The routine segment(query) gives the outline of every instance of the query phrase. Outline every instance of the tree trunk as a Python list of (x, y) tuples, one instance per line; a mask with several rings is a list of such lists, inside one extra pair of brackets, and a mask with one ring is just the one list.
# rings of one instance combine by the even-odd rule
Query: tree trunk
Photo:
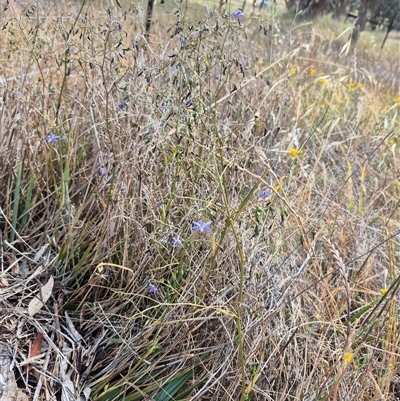
[(388, 26), (387, 31), (385, 37), (381, 46), (381, 50), (382, 50), (384, 46), (388, 36), (390, 32), (393, 28), (393, 25), (395, 20), (398, 13), (398, 11), (396, 11), (393, 16)]
[(314, 18), (322, 13), (324, 9), (326, 4), (326, 0), (314, 0), (310, 5), (310, 14), (312, 18)]
[(359, 37), (361, 31), (365, 30), (365, 26), (367, 21), (367, 16), (369, 0), (361, 0), (358, 16), (353, 29), (351, 40), (352, 45), (355, 45)]
[(346, 1), (344, 0), (336, 0), (334, 6), (334, 10), (333, 19), (338, 20), (345, 14), (346, 8)]
[(154, 4), (155, 0), (148, 0), (147, 10), (146, 21), (145, 33), (145, 37), (148, 38), (151, 26), (152, 21), (153, 9)]

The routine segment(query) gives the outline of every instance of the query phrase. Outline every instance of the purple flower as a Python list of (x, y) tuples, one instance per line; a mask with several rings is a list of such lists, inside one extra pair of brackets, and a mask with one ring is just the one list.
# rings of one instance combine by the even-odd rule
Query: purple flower
[(197, 31), (192, 31), (190, 35), (196, 38), (199, 36), (199, 32)]
[(221, 79), (221, 74), (216, 74), (215, 77), (216, 80), (220, 81)]
[(78, 20), (84, 21), (85, 19), (85, 18), (82, 14), (78, 14), (77, 17)]
[(264, 190), (260, 193), (261, 200), (262, 199), (264, 200), (268, 197), (272, 195), (272, 191), (268, 189)]
[(148, 293), (151, 294), (158, 292), (158, 287), (153, 284), (149, 284), (149, 286)]
[(98, 170), (101, 175), (106, 175), (107, 173), (107, 169), (103, 167), (100, 167), (99, 170)]
[(115, 24), (114, 22), (114, 26), (117, 30), (121, 30), (122, 28), (120, 23), (116, 22)]
[(58, 136), (53, 133), (50, 134), (44, 138), (45, 141), (49, 143), (57, 143), (59, 138), (59, 136)]
[(243, 15), (244, 15), (242, 11), (238, 9), (239, 10), (234, 11), (231, 15), (232, 20), (233, 19), (236, 19), (240, 21), (241, 20), (243, 19)]
[(190, 107), (192, 104), (192, 100), (191, 99), (187, 99), (185, 102), (186, 107)]
[(125, 104), (123, 103), (119, 103), (118, 106), (119, 109), (122, 110), (125, 108)]
[(184, 44), (186, 40), (185, 39), (183, 36), (181, 37), (180, 38), (180, 43), (183, 44)]
[(62, 36), (65, 41), (69, 40), (68, 39), (68, 34), (67, 33), (63, 33)]
[(207, 232), (211, 232), (211, 230), (210, 226), (211, 222), (208, 222), (206, 223), (201, 220), (197, 222), (193, 222), (193, 225), (192, 230), (194, 231)]
[(182, 243), (178, 235), (174, 235), (174, 236), (171, 241), (171, 245), (174, 247), (182, 247)]

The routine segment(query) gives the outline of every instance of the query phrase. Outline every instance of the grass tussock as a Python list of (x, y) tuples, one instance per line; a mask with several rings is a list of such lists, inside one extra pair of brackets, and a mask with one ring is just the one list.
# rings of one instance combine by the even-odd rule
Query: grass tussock
[(148, 41), (143, 36), (144, 11), (140, 6), (111, 3), (103, 7), (84, 1), (79, 9), (60, 5), (46, 9), (10, 3), (2, 13), (0, 80), (2, 88), (0, 128), (1, 298), (1, 347), (12, 360), (17, 384), (32, 399), (75, 399), (81, 394), (94, 400), (310, 400), (395, 400), (399, 395), (398, 272), (399, 194), (399, 118), (398, 68), (393, 53), (364, 52), (362, 47), (339, 56), (346, 39), (312, 25), (279, 24), (271, 10), (253, 18), (234, 19), (228, 12), (206, 9), (189, 4), (157, 6), (153, 30)]

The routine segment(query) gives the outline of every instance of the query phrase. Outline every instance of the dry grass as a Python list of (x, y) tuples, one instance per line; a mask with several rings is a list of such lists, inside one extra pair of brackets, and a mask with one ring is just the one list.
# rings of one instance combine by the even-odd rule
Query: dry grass
[[(32, 400), (73, 399), (90, 390), (92, 400), (395, 400), (400, 390), (395, 378), (399, 370), (398, 304), (399, 200), (399, 104), (397, 58), (394, 53), (363, 52), (362, 46), (350, 54), (338, 56), (343, 43), (317, 26), (281, 26), (268, 14), (238, 23), (224, 14), (195, 11), (184, 3), (177, 13), (158, 14), (148, 43), (143, 36), (144, 10), (123, 3), (102, 8), (91, 2), (81, 8), (24, 9), (12, 3), (2, 14), (4, 28), (0, 41), (3, 96), (0, 121), (1, 304), (1, 348), (5, 350), (20, 386)], [(193, 231), (193, 225), (199, 221), (209, 222), (210, 232)], [(32, 299), (44, 300), (40, 310), (32, 312)]]

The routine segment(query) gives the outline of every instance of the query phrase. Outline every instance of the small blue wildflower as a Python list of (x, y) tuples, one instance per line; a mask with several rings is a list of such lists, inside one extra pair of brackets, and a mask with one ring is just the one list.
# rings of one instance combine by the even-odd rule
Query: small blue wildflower
[(180, 43), (183, 44), (184, 44), (186, 40), (185, 39), (182, 35), (180, 38)]
[(138, 50), (139, 46), (138, 47), (138, 42), (134, 40), (132, 40), (131, 44), (134, 49)]
[(82, 14), (78, 14), (77, 17), (78, 20), (84, 21), (85, 19), (85, 18)]
[(197, 31), (192, 31), (190, 35), (196, 38), (199, 36), (199, 32)]
[(186, 107), (190, 107), (192, 104), (192, 100), (191, 99), (187, 99), (185, 102)]
[(107, 169), (103, 167), (100, 167), (99, 170), (98, 170), (101, 175), (106, 175), (107, 173)]
[(172, 238), (171, 243), (171, 245), (174, 247), (182, 247), (182, 243), (178, 235), (176, 235)]
[(20, 96), (20, 92), (17, 90), (13, 92), (13, 96), (15, 97), (19, 97)]
[(58, 136), (53, 133), (50, 134), (44, 138), (45, 141), (49, 143), (57, 143), (59, 138), (59, 136)]
[(125, 108), (125, 104), (123, 103), (119, 103), (118, 106), (119, 109), (122, 110)]
[(264, 190), (260, 193), (261, 200), (262, 199), (264, 200), (268, 197), (272, 195), (272, 191), (268, 189)]
[(121, 30), (122, 28), (120, 23), (116, 22), (115, 24), (114, 22), (114, 26), (117, 30)]
[(90, 130), (88, 130), (84, 132), (85, 137), (91, 136), (90, 135)]
[(233, 19), (242, 20), (244, 15), (242, 11), (238, 9), (239, 10), (234, 11), (231, 15), (232, 20)]
[(65, 41), (69, 40), (68, 39), (68, 34), (67, 33), (63, 33), (62, 36)]
[(149, 284), (149, 286), (148, 293), (151, 294), (158, 292), (158, 287), (153, 284)]
[(66, 76), (70, 76), (72, 70), (71, 67), (68, 67), (66, 74)]
[(220, 81), (221, 79), (221, 74), (216, 74), (215, 77), (216, 80)]
[(206, 223), (201, 220), (197, 222), (193, 222), (193, 225), (192, 230), (194, 231), (207, 232), (211, 232), (211, 230), (210, 226), (211, 222), (208, 222)]

